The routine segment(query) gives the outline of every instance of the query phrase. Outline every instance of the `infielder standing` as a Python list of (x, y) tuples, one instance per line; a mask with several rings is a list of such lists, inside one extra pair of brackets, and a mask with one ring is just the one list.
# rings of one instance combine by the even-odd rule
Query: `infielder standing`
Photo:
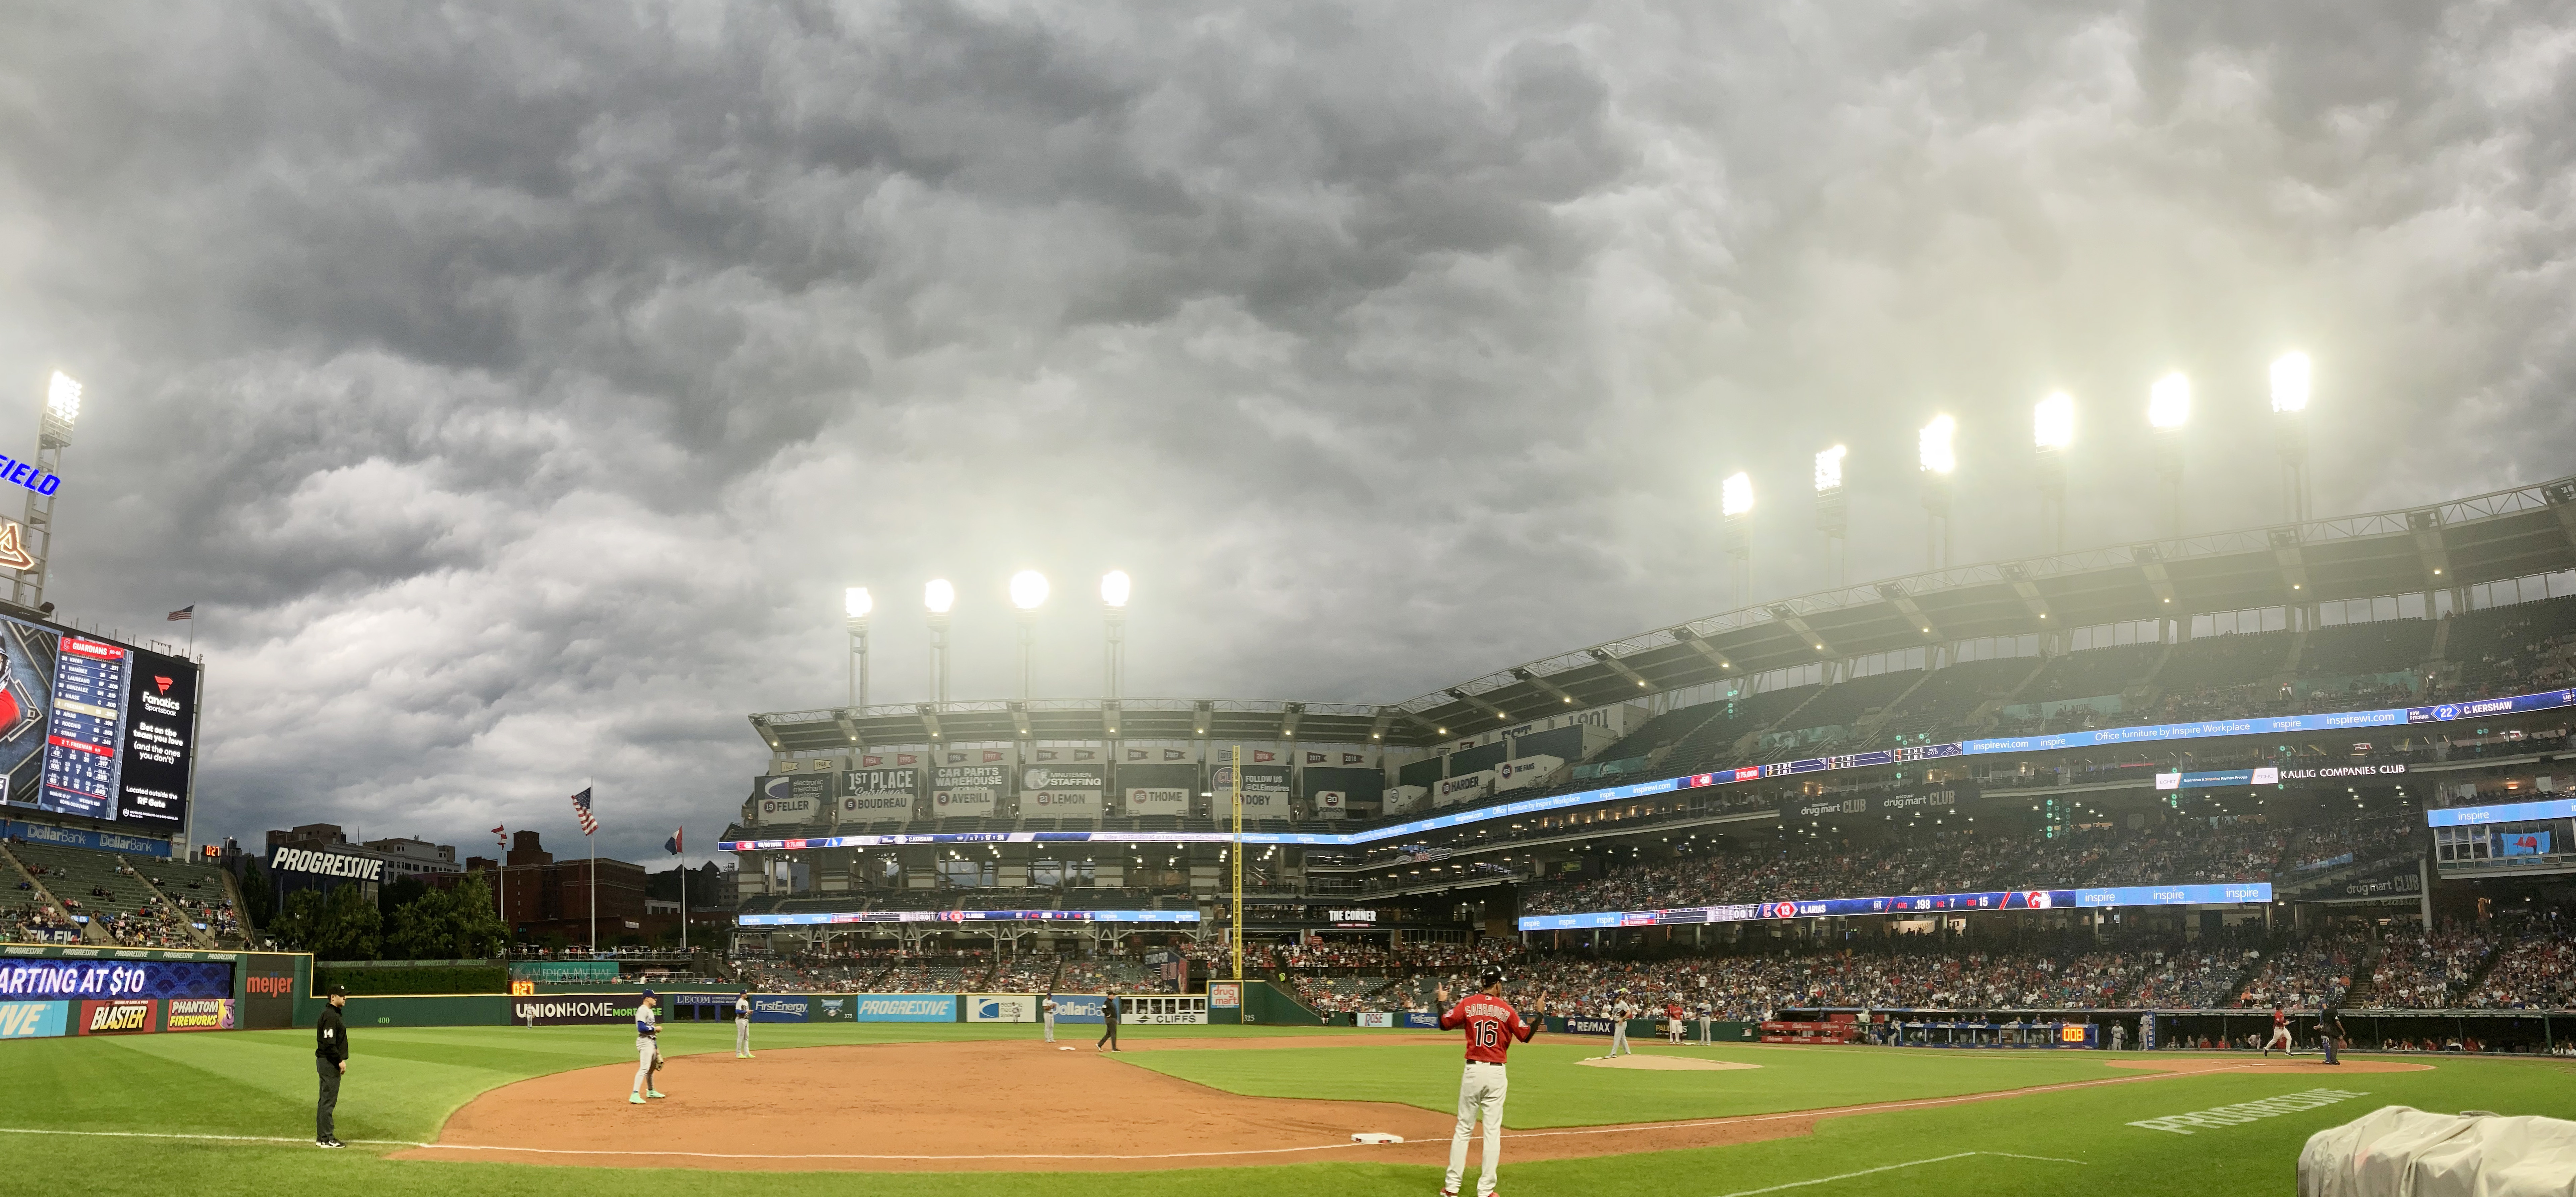
[(753, 1058), (749, 1042), (749, 1029), (751, 1021), (751, 1008), (746, 990), (738, 993), (734, 1007), (736, 1026), (736, 1058), (745, 1059)]
[[(1449, 1008), (1450, 994), (1444, 985), (1435, 991), (1438, 1004), (1447, 1008), (1440, 1018), (1441, 1029), (1464, 1029), (1466, 1038), (1465, 1062), (1449, 1162), (1442, 1197), (1457, 1197), (1463, 1179), (1470, 1136), (1480, 1117), (1484, 1125), (1484, 1142), (1477, 1190), (1481, 1197), (1493, 1197), (1498, 1181), (1502, 1119), (1507, 1092), (1506, 1055), (1513, 1040), (1528, 1042), (1539, 1026), (1526, 1020), (1500, 995), (1505, 978), (1499, 970), (1482, 974), (1483, 989)], [(1543, 994), (1532, 1011), (1543, 1018), (1548, 1004)]]
[(666, 1096), (650, 1086), (653, 1072), (659, 1061), (658, 1040), (657, 1000), (654, 991), (648, 988), (641, 992), (635, 1018), (636, 1042), (639, 1062), (629, 1100), (631, 1104), (646, 1104), (646, 1097), (659, 1098)]
[(1055, 1029), (1057, 1006), (1050, 989), (1042, 997), (1040, 1005), (1044, 1031), (1044, 1042), (1051, 1043), (1055, 1042)]

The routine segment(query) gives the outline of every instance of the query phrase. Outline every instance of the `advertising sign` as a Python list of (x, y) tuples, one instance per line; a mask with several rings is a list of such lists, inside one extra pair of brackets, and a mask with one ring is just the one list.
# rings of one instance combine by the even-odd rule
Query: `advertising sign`
[(1208, 991), (1209, 1004), (1212, 1008), (1231, 1009), (1241, 1008), (1242, 1003), (1240, 982), (1218, 982), (1209, 984)]
[(747, 812), (750, 824), (765, 826), (805, 824), (825, 821), (832, 804), (832, 777), (824, 775), (769, 775), (757, 779), (755, 794)]
[(165, 858), (172, 856), (172, 846), (167, 840), (105, 831), (94, 831), (21, 821), (0, 820), (0, 831), (7, 838), (31, 843), (80, 848), (131, 855), (139, 854)]
[(1395, 1024), (1395, 1016), (1390, 1012), (1359, 1012), (1354, 1015), (1356, 1026), (1364, 1028), (1392, 1028)]
[(813, 1022), (831, 1022), (854, 1021), (855, 1007), (855, 997), (848, 995), (812, 996), (807, 1005), (807, 1020)]
[(1347, 795), (1344, 791), (1317, 791), (1314, 796), (1317, 817), (1327, 819), (1341, 819), (1346, 817), (1348, 812)]
[(0, 1039), (51, 1037), (62, 1037), (68, 1032), (69, 1003), (62, 1001), (39, 1001), (35, 1002), (0, 1002)]
[(1565, 1033), (1606, 1036), (1615, 1034), (1616, 1020), (1568, 1016), (1561, 1019)]
[(600, 1025), (632, 1022), (639, 998), (633, 995), (549, 995), (540, 997), (514, 997), (511, 1001), (511, 1018), (515, 1024), (526, 1026)]
[(0, 777), (9, 793), (40, 809), (169, 832), (183, 825), (192, 758), (197, 679), (195, 666), (184, 660), (30, 621), (0, 617)]
[(965, 994), (966, 1021), (992, 1023), (1033, 1023), (1038, 1021), (1038, 998), (1032, 995), (1018, 994)]
[(750, 1022), (807, 1022), (809, 1013), (809, 998), (803, 995), (751, 995), (750, 1000)]
[(956, 758), (953, 762), (936, 766), (931, 770), (932, 812), (933, 818), (974, 817), (994, 817), (998, 798), (1007, 785), (1010, 765), (1004, 760), (985, 761), (979, 758), (987, 754), (1000, 758), (1008, 754), (990, 750), (951, 750), (940, 754), (944, 758)]
[(2219, 883), (2095, 888), (2078, 890), (2023, 890), (1974, 893), (1778, 901), (1640, 911), (1615, 911), (1519, 917), (1516, 928), (1522, 931), (1725, 923), (1827, 916), (1927, 913), (1987, 910), (2249, 904), (2270, 902), (2274, 894), (2270, 883)]
[(1406, 1029), (1419, 1029), (1440, 1030), (1440, 1014), (1436, 1012), (1411, 1011), (1404, 1013), (1402, 1020)]
[(41, 958), (0, 960), (0, 998), (119, 998), (228, 997), (232, 994), (231, 961), (110, 960)]
[(1493, 789), (1497, 792), (1506, 792), (1541, 785), (1566, 764), (1563, 758), (1550, 755), (1529, 755), (1505, 761), (1495, 767)]
[(1185, 788), (1136, 787), (1125, 790), (1126, 812), (1131, 815), (1160, 815), (1183, 816), (1189, 813), (1191, 791)]
[(1057, 1006), (1057, 1019), (1059, 1023), (1091, 1024), (1098, 1025), (1103, 1023), (1104, 995), (1071, 995), (1059, 993), (1055, 995)]
[(957, 998), (951, 994), (862, 994), (855, 996), (854, 1020), (862, 1022), (954, 1022), (957, 1018)]
[(78, 1034), (87, 1035), (153, 1032), (156, 1028), (154, 1019), (157, 1003), (149, 999), (112, 999), (108, 1000), (86, 1000), (79, 1003)]
[[(875, 789), (854, 790), (844, 793), (838, 801), (839, 822), (858, 823), (877, 821), (908, 821), (913, 817), (916, 797), (914, 788), (908, 784)], [(893, 773), (888, 771), (853, 771), (843, 776), (863, 777), (876, 772)], [(898, 772), (917, 776), (917, 771), (903, 770)]]
[(282, 846), (272, 850), (267, 866), (272, 873), (297, 873), (381, 883), (386, 862), (381, 858)]
[(998, 807), (998, 790), (993, 788), (963, 787), (952, 789), (934, 789), (931, 796), (932, 818), (937, 819), (970, 817), (979, 818), (995, 817)]
[(292, 1026), (294, 1004), (296, 956), (280, 953), (253, 953), (245, 957), (244, 999), (240, 1022), (247, 1029), (282, 1029)]
[(1102, 816), (1102, 790), (1024, 789), (1020, 795), (1019, 810), (1022, 817), (1040, 817), (1094, 819)]
[(1097, 818), (1102, 814), (1102, 799), (1107, 786), (1107, 767), (1100, 764), (1048, 764), (1031, 765), (1020, 771), (1020, 812), (1023, 816)]
[(1430, 790), (1434, 806), (1445, 806), (1482, 799), (1491, 789), (1495, 780), (1495, 772), (1489, 769), (1477, 771), (1459, 776), (1440, 779)]
[[(1284, 763), (1270, 763), (1276, 759), (1276, 754), (1262, 750), (1247, 751), (1243, 785), (1246, 790), (1286, 790), (1290, 788), (1290, 767)], [(1221, 759), (1212, 766), (1211, 791), (1218, 795), (1226, 794), (1232, 783), (1232, 766)]]
[(235, 1000), (228, 998), (177, 998), (166, 1001), (164, 1029), (171, 1032), (221, 1030), (236, 1029)]

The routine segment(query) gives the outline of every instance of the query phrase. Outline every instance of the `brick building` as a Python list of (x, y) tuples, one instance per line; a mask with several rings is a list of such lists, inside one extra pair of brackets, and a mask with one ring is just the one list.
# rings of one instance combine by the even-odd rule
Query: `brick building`
[(539, 832), (524, 830), (514, 833), (512, 844), (500, 861), (478, 856), (467, 858), (466, 873), (483, 873), (486, 885), (498, 890), (504, 913), (517, 941), (536, 941), (555, 934), (574, 944), (589, 945), (592, 925), (591, 869), (596, 868), (597, 946), (614, 946), (627, 936), (646, 937), (654, 927), (671, 920), (666, 916), (647, 923), (645, 868), (623, 861), (575, 858), (559, 861), (542, 846)]

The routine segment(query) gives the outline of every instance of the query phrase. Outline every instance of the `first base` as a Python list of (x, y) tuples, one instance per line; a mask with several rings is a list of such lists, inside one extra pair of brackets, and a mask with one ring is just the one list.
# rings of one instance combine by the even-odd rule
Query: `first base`
[(1405, 1142), (1403, 1138), (1397, 1135), (1381, 1133), (1353, 1133), (1351, 1137), (1353, 1142), (1368, 1144), (1399, 1143)]

